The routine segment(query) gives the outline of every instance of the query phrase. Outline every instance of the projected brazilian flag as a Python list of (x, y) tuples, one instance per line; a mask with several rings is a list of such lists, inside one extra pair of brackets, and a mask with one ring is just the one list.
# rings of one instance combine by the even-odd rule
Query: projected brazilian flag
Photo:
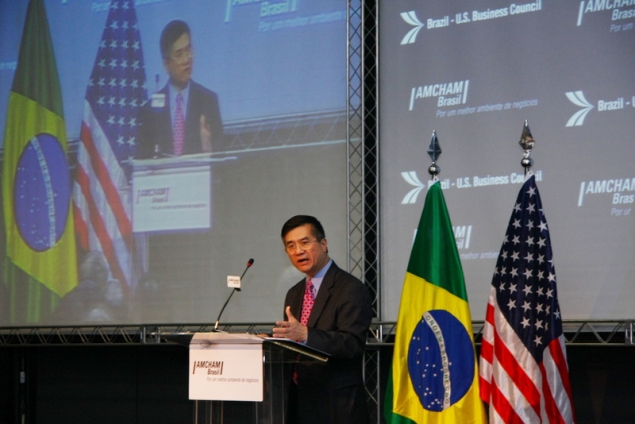
[(71, 182), (66, 155), (66, 130), (63, 115), (61, 92), (45, 8), (41, 0), (31, 0), (28, 7), (15, 75), (9, 100), (4, 141), (3, 173), (2, 177), (4, 214), (6, 229), (7, 255), (12, 263), (59, 296), (63, 296), (77, 285), (77, 264), (71, 207)]
[(478, 375), (471, 320), (463, 273), (451, 223), (440, 184), (436, 181), (428, 192), (412, 250), (404, 283), (398, 317), (392, 369), (387, 388), (384, 409), (386, 422), (394, 424), (420, 423), (483, 423), (487, 422), (478, 390)]

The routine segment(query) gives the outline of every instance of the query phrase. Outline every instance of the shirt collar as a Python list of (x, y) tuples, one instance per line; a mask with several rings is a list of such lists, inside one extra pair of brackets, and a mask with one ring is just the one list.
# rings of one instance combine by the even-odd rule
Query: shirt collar
[(325, 275), (331, 266), (334, 260), (330, 259), (325, 266), (321, 269), (311, 278), (310, 277), (306, 276), (307, 282), (309, 278), (310, 278), (313, 284), (314, 288), (314, 292), (317, 294)]

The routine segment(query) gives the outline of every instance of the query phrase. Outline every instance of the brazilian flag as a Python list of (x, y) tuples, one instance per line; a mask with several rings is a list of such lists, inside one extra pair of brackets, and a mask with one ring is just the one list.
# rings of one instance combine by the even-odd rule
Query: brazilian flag
[(461, 264), (451, 224), (440, 183), (436, 181), (428, 192), (412, 250), (404, 283), (398, 317), (392, 371), (388, 381), (384, 409), (386, 422), (391, 424), (432, 423), (487, 423), (483, 405), (479, 397), (478, 374), (471, 319)]
[[(45, 8), (42, 0), (31, 0), (28, 7), (19, 53), (18, 62), (9, 99), (5, 133), (2, 182), (7, 256), (9, 260), (8, 267), (17, 267), (29, 276), (30, 283), (37, 285), (37, 289), (29, 288), (30, 303), (39, 303), (39, 293), (41, 284), (57, 296), (64, 296), (78, 284), (76, 251), (71, 203), (71, 181), (66, 153), (67, 149), (66, 130), (63, 114), (61, 90)], [(15, 271), (7, 270), (8, 280), (19, 274)], [(37, 321), (38, 313), (30, 315), (29, 321)]]

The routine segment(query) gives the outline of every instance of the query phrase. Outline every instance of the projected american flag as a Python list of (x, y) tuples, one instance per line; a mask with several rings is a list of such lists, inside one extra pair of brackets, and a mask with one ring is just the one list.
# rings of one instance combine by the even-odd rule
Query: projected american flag
[(135, 244), (132, 230), (130, 192), (129, 182), (131, 169), (127, 161), (133, 157), (136, 148), (137, 112), (147, 97), (145, 85), (145, 70), (137, 20), (133, 1), (112, 1), (86, 92), (85, 105), (78, 152), (78, 163), (73, 195), (76, 229), (82, 248), (88, 251), (99, 251), (103, 253), (109, 265), (112, 277), (119, 280), (125, 290), (131, 287), (135, 280), (134, 252)]

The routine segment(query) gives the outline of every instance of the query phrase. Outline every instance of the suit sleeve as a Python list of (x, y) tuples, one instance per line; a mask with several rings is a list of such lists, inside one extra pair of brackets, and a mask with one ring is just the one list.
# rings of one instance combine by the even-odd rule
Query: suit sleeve
[(372, 318), (372, 306), (367, 288), (362, 282), (345, 273), (337, 283), (337, 289), (330, 295), (328, 303), (315, 326), (309, 328), (307, 345), (327, 353), (335, 358), (350, 359), (363, 355), (368, 331)]
[(214, 92), (197, 83), (192, 82), (189, 101), (190, 107), (187, 119), (188, 126), (186, 131), (187, 135), (186, 148), (187, 153), (201, 153), (200, 132), (200, 121), (201, 115), (205, 116), (206, 121), (210, 128), (212, 135), (212, 151), (221, 151), (224, 147), (224, 134), (219, 105), (218, 95)]
[(212, 92), (212, 100), (208, 108), (207, 114), (207, 118), (212, 132), (212, 136), (213, 150), (217, 151), (224, 147), (224, 134), (220, 111), (218, 96), (216, 93)]

